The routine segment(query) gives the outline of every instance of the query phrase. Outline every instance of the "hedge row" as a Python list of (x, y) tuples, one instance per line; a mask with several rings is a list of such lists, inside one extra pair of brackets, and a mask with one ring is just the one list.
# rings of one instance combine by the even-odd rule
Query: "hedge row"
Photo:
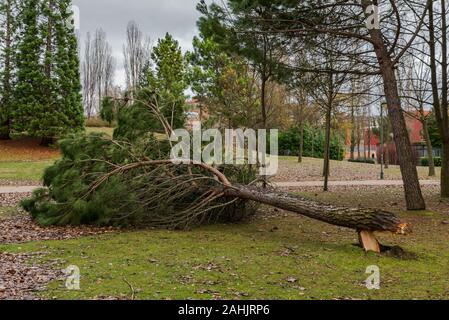
[[(421, 157), (421, 166), (429, 167), (429, 159), (427, 157), (423, 157), (422, 159)], [(437, 167), (441, 167), (442, 161), (441, 157), (434, 157), (434, 165)]]
[(349, 159), (348, 162), (360, 163), (375, 164), (376, 164), (376, 161), (372, 159), (366, 159), (362, 158), (360, 159)]
[[(303, 156), (307, 157), (324, 158), (325, 132), (321, 129), (316, 129), (306, 126), (304, 130), (303, 152)], [(279, 136), (279, 151), (280, 155), (289, 156), (298, 156), (300, 140), (300, 132), (299, 128), (295, 127), (291, 129), (280, 133)], [(344, 139), (338, 136), (334, 135), (331, 140), (331, 149), (330, 156), (332, 160), (337, 160), (341, 161), (344, 159), (346, 151), (345, 150)]]

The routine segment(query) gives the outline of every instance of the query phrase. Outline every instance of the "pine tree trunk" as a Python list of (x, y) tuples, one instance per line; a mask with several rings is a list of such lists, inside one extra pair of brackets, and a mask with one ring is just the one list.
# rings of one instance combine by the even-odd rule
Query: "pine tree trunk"
[(441, 40), (441, 74), (442, 78), (441, 101), (441, 123), (443, 146), (441, 185), (441, 191), (442, 197), (449, 197), (449, 119), (448, 108), (449, 100), (448, 95), (449, 91), (448, 74), (448, 53), (447, 34), (448, 30), (447, 25), (447, 20), (446, 13), (447, 15), (446, 0), (441, 0), (441, 29), (442, 33)]
[(326, 135), (325, 140), (324, 161), (324, 168), (323, 172), (324, 178), (324, 191), (328, 191), (329, 189), (328, 184), (329, 180), (330, 168), (330, 149), (331, 127), (331, 120), (332, 110), (329, 106), (326, 112)]
[(287, 194), (273, 192), (263, 191), (253, 188), (240, 186), (236, 186), (225, 190), (226, 196), (249, 200), (268, 205), (309, 217), (310, 218), (338, 226), (354, 229), (358, 231), (382, 231), (399, 232), (403, 231), (404, 226), (398, 218), (393, 214), (385, 211), (368, 209), (339, 207), (317, 203), (300, 197), (294, 197)]
[[(355, 128), (353, 127), (351, 130), (351, 134), (350, 151), (350, 158), (351, 160), (355, 160), (355, 149), (356, 145), (355, 136)], [(353, 125), (354, 126), (354, 122)]]
[(423, 129), (423, 133), (426, 144), (428, 156), (429, 166), (429, 177), (432, 177), (436, 175), (435, 168), (433, 153), (433, 150), (429, 134), (428, 128), (428, 124), (426, 119), (422, 119)]
[(408, 210), (425, 210), (426, 207), (419, 182), (417, 170), (405, 121), (401, 108), (396, 79), (393, 66), (386, 61), (382, 67), (382, 71), (384, 79), (384, 88), (393, 130), (394, 138), (404, 185), (407, 207)]
[(261, 93), (261, 111), (262, 115), (263, 129), (267, 129), (267, 121), (266, 102), (266, 82), (265, 75), (262, 76)]
[(366, 159), (371, 160), (371, 121), (369, 117), (368, 118), (368, 158)]
[(298, 159), (298, 163), (302, 163), (303, 159), (304, 140), (304, 124), (302, 120), (299, 130), (300, 137), (299, 146)]
[(48, 147), (54, 144), (55, 143), (55, 139), (52, 137), (43, 137), (42, 136), (40, 145), (43, 146)]
[(442, 148), (442, 158), (441, 177), (441, 197), (445, 198), (449, 198), (449, 141), (447, 141), (443, 143)]
[[(443, 83), (442, 94), (442, 99), (440, 99), (438, 78), (439, 72), (437, 66), (437, 56), (435, 30), (434, 11), (433, 6), (429, 6), (429, 41), (431, 78), (433, 99), (433, 106), (435, 111), (435, 115), (442, 141), (442, 156), (441, 179), (441, 197), (445, 198), (449, 198), (449, 123), (448, 119), (447, 82), (447, 44), (447, 36), (444, 31), (442, 39), (442, 49), (443, 53), (442, 62), (442, 68), (441, 72), (442, 80), (446, 79), (446, 84)], [(442, 30), (446, 31), (447, 28), (445, 15), (442, 15)], [(441, 6), (445, 6), (445, 2), (443, 1)], [(444, 101), (444, 97), (446, 97), (446, 101)]]
[[(381, 30), (377, 29), (370, 29), (369, 31), (380, 68), (383, 80), (385, 97), (387, 102), (389, 114), (392, 126), (395, 143), (404, 185), (406, 202), (408, 210), (425, 210), (426, 207), (419, 182), (418, 174), (404, 117), (401, 107), (401, 104), (395, 71), (395, 66), (385, 44)], [(365, 11), (371, 3), (371, 1), (362, 0), (362, 5)]]
[(266, 91), (267, 83), (269, 79), (267, 62), (268, 46), (268, 40), (266, 36), (263, 36), (263, 57), (261, 75), (261, 108), (263, 124), (263, 129), (267, 129), (267, 118), (266, 97)]

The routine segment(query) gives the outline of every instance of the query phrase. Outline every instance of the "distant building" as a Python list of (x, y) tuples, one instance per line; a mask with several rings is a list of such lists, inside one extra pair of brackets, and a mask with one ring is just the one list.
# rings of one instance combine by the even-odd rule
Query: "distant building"
[[(423, 133), (423, 126), (419, 118), (419, 114), (412, 115), (407, 113), (404, 113), (406, 124), (414, 154), (417, 164), (419, 164), (421, 158), (428, 155)], [(369, 158), (374, 158), (380, 161), (380, 156), (382, 149), (380, 143), (380, 137), (372, 131), (369, 135), (369, 128), (365, 128), (364, 137), (363, 141), (361, 141), (360, 150), (360, 154), (363, 159), (370, 149), (370, 153)], [(384, 156), (390, 164), (398, 164), (398, 159), (394, 142), (384, 146)], [(351, 129), (347, 129), (346, 145), (347, 149), (346, 159), (350, 157), (351, 137)], [(434, 156), (440, 156), (442, 151), (435, 147), (433, 151)], [(357, 158), (359, 153), (358, 146), (355, 147), (355, 158)], [(385, 141), (392, 140), (385, 136)]]
[(201, 122), (206, 121), (209, 117), (209, 115), (205, 106), (201, 105), (198, 99), (192, 98), (194, 99), (187, 100), (185, 103), (186, 107), (186, 111), (185, 113), (187, 120), (187, 124), (186, 124), (188, 129), (192, 129), (193, 123), (198, 121)]
[[(379, 137), (373, 132), (373, 128), (371, 128), (371, 133), (368, 127), (364, 129), (364, 137), (361, 139), (360, 144), (355, 146), (354, 155), (355, 159), (359, 158), (359, 153), (362, 159), (366, 157), (369, 159), (375, 159), (377, 156), (377, 148), (380, 143)], [(350, 159), (351, 147), (351, 130), (349, 127), (346, 131), (346, 159)]]
[[(415, 115), (405, 114), (405, 118), (407, 126), (409, 133), (411, 143), (416, 157), (418, 162), (423, 157), (427, 157), (428, 155), (426, 143), (424, 138), (423, 127), (422, 122), (418, 120), (419, 118), (419, 114), (418, 111)], [(441, 149), (437, 148), (433, 148), (433, 155), (438, 157), (441, 156)], [(426, 111), (425, 116), (427, 116), (431, 113), (428, 111)]]

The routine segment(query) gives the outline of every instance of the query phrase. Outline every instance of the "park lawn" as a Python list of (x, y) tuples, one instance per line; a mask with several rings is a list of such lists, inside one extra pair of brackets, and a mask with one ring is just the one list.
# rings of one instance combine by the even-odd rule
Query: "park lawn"
[[(60, 159), (60, 154), (58, 149), (53, 147), (45, 147), (39, 146), (39, 140), (37, 139), (24, 137), (9, 141), (0, 141), (0, 180), (7, 180), (18, 181), (22, 180), (31, 181), (37, 181), (41, 180), (44, 170), (53, 164), (55, 160)], [(86, 133), (96, 132), (100, 132), (112, 137), (113, 128), (108, 128), (86, 128)]]
[(40, 140), (35, 138), (25, 137), (18, 137), (12, 140), (0, 140), (0, 162), (25, 161), (37, 161), (52, 160), (57, 159), (61, 156), (59, 150), (55, 147), (45, 147), (40, 145)]
[[(449, 238), (449, 226), (440, 223), (445, 216), (431, 212), (402, 214), (404, 218), (411, 220), (417, 227), (410, 236), (379, 235), (383, 244), (400, 245), (408, 254), (398, 257), (365, 253), (355, 245), (357, 235), (351, 230), (335, 227), (305, 218), (262, 209), (271, 215), (251, 222), (235, 225), (216, 225), (203, 227), (190, 231), (164, 231), (159, 230), (131, 231), (63, 241), (36, 242), (17, 245), (0, 245), (0, 252), (46, 252), (45, 260), (59, 259), (61, 269), (71, 265), (79, 266), (81, 274), (81, 291), (69, 291), (64, 288), (62, 280), (51, 283), (48, 290), (40, 293), (43, 298), (66, 299), (131, 298), (133, 290), (136, 299), (341, 299), (449, 299), (449, 252), (447, 245)], [(368, 290), (364, 285), (366, 267), (377, 264), (381, 273), (381, 290)]]
[(45, 169), (53, 164), (55, 160), (46, 160), (42, 161), (14, 161), (0, 162), (0, 180), (5, 180), (18, 181), (22, 180), (31, 181), (40, 181), (42, 177), (43, 173)]

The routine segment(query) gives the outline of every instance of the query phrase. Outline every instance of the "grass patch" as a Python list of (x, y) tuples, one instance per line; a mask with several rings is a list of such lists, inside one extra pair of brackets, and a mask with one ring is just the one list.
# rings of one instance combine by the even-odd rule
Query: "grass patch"
[(4, 218), (6, 218), (12, 216), (17, 213), (17, 209), (13, 207), (0, 207), (0, 220)]
[(45, 169), (53, 164), (55, 160), (48, 160), (44, 161), (24, 161), (4, 162), (0, 162), (0, 180), (28, 180), (37, 181), (41, 180), (43, 173)]
[[(102, 297), (132, 297), (127, 281), (133, 286), (138, 299), (210, 299), (214, 298), (237, 299), (388, 299), (449, 299), (449, 252), (446, 247), (449, 240), (449, 227), (439, 223), (442, 215), (423, 216), (419, 214), (407, 215), (408, 218), (418, 219), (420, 227), (410, 236), (381, 235), (382, 244), (399, 245), (417, 258), (408, 260), (373, 254), (366, 254), (359, 248), (354, 246), (356, 235), (350, 230), (334, 227), (302, 217), (288, 215), (284, 217), (261, 219), (247, 224), (231, 225), (217, 225), (200, 228), (189, 232), (152, 230), (120, 233), (63, 241), (38, 242), (18, 245), (0, 245), (0, 252), (48, 252), (46, 259), (61, 258), (61, 269), (71, 265), (79, 266), (81, 273), (81, 291), (67, 291), (61, 282), (52, 283), (48, 291), (42, 293), (44, 298), (67, 299), (92, 299)], [(379, 265), (381, 273), (381, 290), (367, 290), (363, 282), (368, 276), (365, 272), (369, 265)]]
[(86, 132), (87, 134), (94, 133), (103, 133), (112, 138), (113, 134), (115, 128), (109, 127), (86, 127)]

